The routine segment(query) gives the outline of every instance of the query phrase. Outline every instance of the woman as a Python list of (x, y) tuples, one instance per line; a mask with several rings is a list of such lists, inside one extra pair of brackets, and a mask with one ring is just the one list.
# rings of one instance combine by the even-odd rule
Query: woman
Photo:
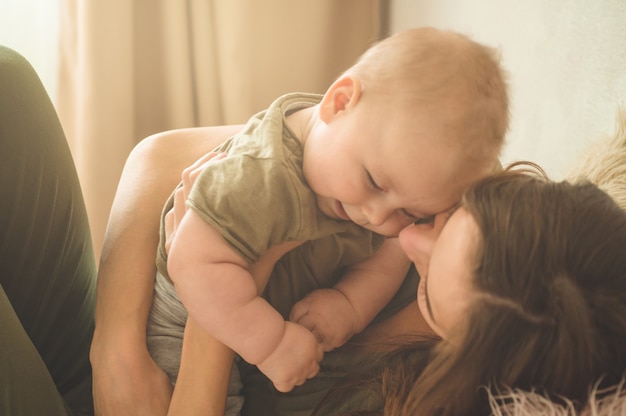
[(383, 386), (385, 415), (477, 415), (490, 413), (489, 398), (509, 389), (535, 390), (547, 395), (556, 402), (571, 401), (578, 411), (587, 403), (591, 383), (601, 390), (619, 383), (626, 371), (626, 213), (606, 194), (591, 183), (552, 182), (526, 172), (507, 171), (481, 181), (467, 192), (459, 208), (452, 215), (440, 214), (432, 227), (423, 225), (409, 226), (400, 233), (400, 242), (422, 276), (418, 291), (418, 305), (427, 322), (442, 339), (428, 345), (408, 346), (390, 356), (380, 379)]

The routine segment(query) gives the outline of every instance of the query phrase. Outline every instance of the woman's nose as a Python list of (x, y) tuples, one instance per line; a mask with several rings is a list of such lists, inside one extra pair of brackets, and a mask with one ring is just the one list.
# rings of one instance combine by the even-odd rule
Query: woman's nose
[(404, 250), (410, 259), (421, 269), (427, 270), (429, 260), (436, 242), (447, 218), (447, 214), (438, 214), (434, 216), (432, 221), (425, 221), (417, 222), (404, 228), (399, 235), (400, 242)]

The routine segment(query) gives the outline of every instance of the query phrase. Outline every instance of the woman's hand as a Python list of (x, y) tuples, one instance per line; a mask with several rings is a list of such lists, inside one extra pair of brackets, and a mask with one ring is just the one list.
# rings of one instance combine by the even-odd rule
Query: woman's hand
[(173, 240), (179, 225), (187, 209), (185, 202), (193, 185), (200, 174), (208, 165), (226, 157), (226, 153), (210, 152), (200, 158), (182, 172), (182, 185), (176, 189), (174, 196), (174, 203), (172, 209), (165, 215), (164, 222), (166, 239), (165, 246), (166, 253), (168, 253)]
[(90, 355), (93, 371), (93, 395), (98, 415), (162, 415), (166, 414), (172, 392), (169, 379), (151, 358), (146, 345), (146, 324), (154, 292), (155, 260), (159, 239), (159, 229), (163, 205), (180, 180), (182, 171), (244, 126), (212, 126), (166, 131), (143, 139), (131, 152), (124, 167), (114, 200), (102, 250), (97, 282), (96, 327)]

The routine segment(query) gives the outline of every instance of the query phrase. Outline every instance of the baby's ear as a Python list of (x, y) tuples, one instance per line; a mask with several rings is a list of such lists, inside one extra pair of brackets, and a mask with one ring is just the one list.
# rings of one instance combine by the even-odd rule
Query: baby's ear
[(331, 85), (325, 94), (320, 104), (320, 118), (326, 123), (330, 122), (334, 117), (344, 111), (354, 107), (359, 100), (361, 95), (361, 85), (358, 79), (351, 76), (342, 76)]

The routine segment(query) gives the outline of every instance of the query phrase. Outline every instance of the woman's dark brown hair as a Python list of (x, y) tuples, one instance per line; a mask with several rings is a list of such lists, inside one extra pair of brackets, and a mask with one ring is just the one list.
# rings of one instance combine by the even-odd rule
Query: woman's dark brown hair
[(618, 383), (626, 370), (626, 213), (618, 207), (610, 197), (591, 183), (550, 182), (537, 175), (508, 170), (479, 182), (465, 195), (463, 205), (478, 223), (481, 239), (475, 264), (472, 299), (466, 318), (456, 329), (454, 340), (436, 342), (428, 354), (414, 352), (420, 359), (408, 361), (403, 360), (412, 356), (410, 346), (394, 353), (378, 380), (383, 385), (384, 415), (471, 415), (490, 414), (487, 391), (496, 392), (509, 388), (539, 391), (557, 401), (566, 398), (581, 406), (585, 404), (590, 389), (598, 380), (603, 387)]

